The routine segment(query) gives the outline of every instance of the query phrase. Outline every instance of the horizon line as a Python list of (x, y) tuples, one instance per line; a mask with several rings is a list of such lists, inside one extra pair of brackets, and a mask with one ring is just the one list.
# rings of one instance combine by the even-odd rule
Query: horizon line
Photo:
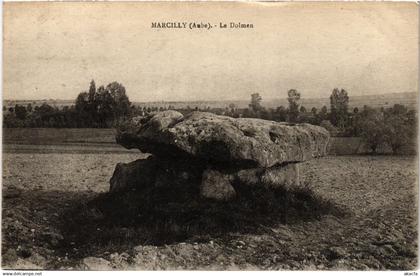
[[(237, 99), (217, 100), (219, 99), (211, 100), (201, 100), (197, 99), (195, 100), (163, 100), (143, 101), (133, 100), (130, 102), (135, 103), (148, 103), (165, 102), (169, 103), (174, 102), (218, 102), (241, 101), (247, 101), (247, 99)], [(57, 98), (53, 99), (51, 98), (49, 99), (3, 99), (3, 102), (8, 101), (74, 101), (77, 99), (63, 99)], [(405, 92), (396, 92), (376, 94), (362, 95), (356, 95), (350, 96), (349, 95), (350, 101), (352, 97), (367, 97), (387, 95), (398, 94), (410, 94), (419, 93), (416, 91), (407, 91)], [(326, 97), (317, 97), (301, 98), (301, 100), (314, 99), (327, 99), (330, 97), (328, 96)], [(280, 98), (274, 97), (267, 97), (262, 100), (266, 99), (275, 100), (287, 100), (287, 97)]]

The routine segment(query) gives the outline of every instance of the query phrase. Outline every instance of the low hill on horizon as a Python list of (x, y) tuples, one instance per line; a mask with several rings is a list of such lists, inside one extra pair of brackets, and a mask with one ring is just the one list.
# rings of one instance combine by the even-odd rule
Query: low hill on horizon
[[(361, 108), (365, 105), (375, 108), (386, 107), (384, 108), (391, 107), (395, 104), (403, 104), (409, 108), (416, 109), (418, 96), (416, 92), (406, 92), (402, 93), (396, 93), (372, 95), (360, 96), (350, 96), (349, 101), (349, 107), (352, 108), (356, 107)], [(205, 101), (169, 101), (147, 102), (133, 102), (134, 105), (144, 107), (165, 107), (172, 106), (175, 108), (187, 108), (188, 106), (193, 109), (196, 107), (203, 109), (208, 107), (213, 108), (224, 108), (229, 107), (230, 104), (234, 104), (238, 108), (247, 108), (250, 101), (248, 98), (247, 100), (237, 100)], [(314, 107), (319, 109), (326, 105), (329, 110), (330, 104), (330, 98), (301, 98), (300, 105), (305, 107), (307, 110)], [(261, 104), (267, 108), (276, 108), (280, 106), (288, 107), (288, 103), (287, 98), (269, 98), (267, 99), (263, 98)]]
[[(417, 109), (418, 96), (417, 92), (404, 92), (402, 93), (397, 93), (357, 96), (349, 96), (349, 106), (351, 109), (355, 107), (361, 108), (366, 105), (376, 108), (385, 107), (383, 108), (391, 107), (395, 104), (402, 104), (411, 109)], [(247, 108), (250, 101), (248, 98), (243, 100), (198, 101), (165, 101), (143, 102), (133, 102), (134, 106), (147, 107), (163, 107), (167, 108), (170, 106), (176, 109), (180, 109), (189, 107), (193, 109), (197, 107), (201, 109), (212, 108), (224, 108), (229, 107), (230, 104), (234, 104), (238, 108)], [(3, 104), (6, 108), (13, 107), (17, 104), (27, 106), (29, 103), (33, 106), (38, 106), (44, 103), (60, 108), (64, 106), (69, 106), (74, 105), (74, 100), (47, 99), (49, 100), (4, 100)], [(305, 107), (308, 110), (314, 107), (319, 109), (325, 106), (329, 109), (330, 103), (329, 98), (307, 98), (303, 97), (300, 101), (300, 105)], [(262, 98), (262, 105), (267, 108), (275, 108), (279, 106), (287, 107), (288, 103), (287, 98)]]

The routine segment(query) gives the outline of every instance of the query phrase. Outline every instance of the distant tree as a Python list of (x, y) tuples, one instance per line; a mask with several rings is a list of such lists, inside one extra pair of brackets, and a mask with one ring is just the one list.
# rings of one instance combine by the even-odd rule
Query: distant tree
[(99, 99), (98, 94), (96, 89), (96, 85), (94, 80), (92, 80), (89, 87), (86, 106), (86, 112), (88, 112), (87, 118), (88, 116), (89, 118), (87, 119), (91, 122), (89, 124), (93, 126), (98, 120), (98, 111)]
[(260, 93), (254, 93), (252, 94), (251, 95), (251, 101), (249, 105), (249, 107), (253, 112), (257, 113), (261, 111), (263, 109), (261, 104), (262, 98), (259, 94)]
[(261, 112), (259, 117), (262, 119), (267, 120), (273, 120), (274, 118), (273, 109), (267, 109), (263, 108)]
[(360, 120), (362, 120), (362, 117), (360, 113), (359, 108), (355, 107), (353, 110), (353, 113), (349, 115), (349, 120), (346, 129), (346, 135), (351, 136), (356, 136), (354, 137), (360, 136)]
[(14, 108), (13, 107), (9, 107), (8, 111), (10, 112), (8, 113), (13, 113), (14, 112)]
[(126, 93), (125, 87), (121, 84), (117, 82), (112, 82), (105, 87), (101, 85), (97, 90), (93, 79), (90, 83), (89, 92), (81, 92), (76, 99), (75, 108), (77, 120), (81, 126), (98, 127), (109, 127), (119, 123), (122, 119), (124, 117), (128, 116), (133, 109), (131, 108), (131, 104)]
[(407, 123), (411, 128), (415, 132), (416, 132), (417, 126), (417, 115), (416, 110), (409, 110), (406, 115), (407, 119)]
[(109, 84), (108, 84), (106, 89), (110, 94), (113, 100), (113, 111), (114, 119), (115, 119), (126, 116), (129, 114), (131, 104), (128, 97), (127, 98), (125, 87), (121, 84), (117, 82), (113, 82)]
[(358, 128), (359, 128), (360, 135), (370, 149), (372, 153), (377, 153), (378, 147), (386, 142), (386, 127), (384, 121), (383, 114), (380, 112), (372, 108), (366, 106), (361, 114), (361, 118), (358, 122), (359, 124)]
[(314, 107), (311, 109), (311, 113), (315, 116), (317, 115), (317, 109), (318, 108)]
[(300, 113), (306, 113), (306, 108), (303, 106), (301, 106), (300, 109)]
[(97, 95), (97, 106), (98, 124), (102, 127), (107, 127), (111, 125), (112, 124), (111, 122), (114, 118), (114, 114), (113, 109), (115, 105), (114, 100), (110, 93), (109, 94), (109, 90), (105, 89), (103, 85), (98, 88)]
[[(325, 106), (324, 106), (320, 109), (319, 113), (317, 109), (313, 110), (312, 108), (312, 112), (314, 115), (314, 124), (320, 125), (321, 122), (325, 120), (329, 120), (328, 111), (327, 107)], [(318, 112), (314, 114), (314, 111)]]
[(320, 124), (321, 127), (323, 127), (329, 131), (331, 135), (336, 135), (337, 131), (337, 128), (333, 126), (331, 122), (327, 120), (323, 120)]
[(280, 106), (278, 107), (277, 107), (274, 113), (274, 118), (272, 118), (276, 121), (278, 121), (282, 122), (287, 121), (287, 110), (284, 106)]
[(365, 112), (369, 111), (373, 108), (371, 108), (367, 105), (364, 105), (363, 108), (363, 110), (361, 111)]
[(31, 103), (29, 103), (26, 108), (27, 112), (31, 113), (33, 111), (33, 107), (32, 107)]
[(53, 112), (54, 112), (54, 108), (46, 103), (44, 102), (42, 105), (36, 108), (35, 107), (36, 112), (40, 114), (41, 115), (47, 115)]
[[(408, 110), (406, 106), (399, 104), (395, 104), (394, 106), (386, 110), (386, 113), (389, 115), (396, 115), (403, 116), (407, 114)], [(385, 112), (385, 110), (382, 111)]]
[(384, 136), (384, 140), (392, 149), (394, 153), (398, 153), (403, 146), (409, 144), (411, 140), (411, 130), (408, 125), (404, 123), (404, 117), (400, 115), (390, 115), (385, 122)]
[(341, 130), (344, 130), (346, 126), (348, 118), (348, 105), (349, 99), (347, 91), (343, 89), (339, 90), (338, 88), (334, 88), (330, 97), (331, 121), (332, 124), (336, 126)]
[(248, 118), (252, 117), (252, 113), (254, 113), (248, 108), (244, 108), (244, 110), (242, 112), (242, 117), (247, 118)]
[(294, 89), (290, 89), (288, 92), (289, 112), (289, 122), (297, 122), (297, 121), (299, 114), (299, 101), (301, 96), (299, 92), (298, 91)]
[(385, 129), (384, 138), (387, 143), (392, 149), (394, 153), (400, 152), (401, 148), (409, 144), (414, 141), (416, 134), (416, 124), (412, 124), (409, 111), (404, 105), (397, 104), (390, 108), (384, 111), (384, 117)]
[(21, 120), (25, 120), (27, 115), (27, 111), (25, 106), (20, 105), (16, 104), (15, 107), (15, 115), (17, 119)]
[(91, 80), (88, 94), (88, 100), (89, 104), (93, 104), (95, 101), (96, 89), (96, 85), (94, 80)]
[(83, 92), (79, 94), (76, 99), (75, 106), (76, 110), (80, 112), (87, 112), (88, 110), (88, 103), (89, 95), (87, 92)]

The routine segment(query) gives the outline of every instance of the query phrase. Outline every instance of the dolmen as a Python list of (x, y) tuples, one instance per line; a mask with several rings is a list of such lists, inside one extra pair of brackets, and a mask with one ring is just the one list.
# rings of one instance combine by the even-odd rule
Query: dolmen
[(176, 111), (169, 110), (146, 117), (135, 117), (126, 122), (117, 130), (116, 141), (127, 149), (138, 149), (143, 153), (149, 153), (150, 157), (125, 164), (119, 162), (110, 181), (110, 193), (140, 191), (154, 187), (177, 185), (191, 187), (203, 198), (222, 201), (227, 201), (237, 197), (237, 185), (246, 185), (250, 187), (261, 186), (274, 189), (280, 187), (288, 189), (299, 186), (299, 163), (326, 155), (330, 134), (325, 128), (308, 124), (291, 124), (251, 118), (233, 118), (205, 112), (194, 112), (184, 115)]

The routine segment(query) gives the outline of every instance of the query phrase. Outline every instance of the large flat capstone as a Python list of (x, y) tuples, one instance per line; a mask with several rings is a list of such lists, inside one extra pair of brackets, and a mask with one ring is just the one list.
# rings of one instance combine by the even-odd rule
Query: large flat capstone
[(199, 159), (209, 163), (238, 167), (271, 167), (277, 165), (306, 161), (312, 158), (326, 155), (329, 138), (329, 132), (321, 127), (308, 124), (290, 124), (250, 118), (234, 118), (203, 112), (193, 112), (185, 116), (176, 111), (164, 111), (144, 119), (134, 118), (119, 129), (116, 138), (117, 142), (127, 148), (137, 148), (145, 153), (150, 153), (162, 158), (175, 157), (181, 157)]
[(307, 124), (289, 124), (249, 118), (234, 118), (201, 112), (194, 112), (185, 116), (175, 111), (164, 111), (145, 118), (137, 117), (130, 120), (118, 130), (116, 141), (127, 148), (137, 148), (143, 152), (153, 154), (147, 159), (142, 159), (126, 164), (118, 163), (110, 182), (110, 192), (133, 191), (145, 191), (150, 189), (166, 187), (170, 189), (176, 187), (184, 189), (184, 195), (196, 192), (205, 198), (224, 201), (234, 198), (237, 194), (235, 187), (245, 185), (249, 187), (262, 187), (273, 189), (281, 187), (287, 189), (300, 186), (299, 175), (299, 163), (309, 159), (326, 155), (329, 134), (324, 128)]

